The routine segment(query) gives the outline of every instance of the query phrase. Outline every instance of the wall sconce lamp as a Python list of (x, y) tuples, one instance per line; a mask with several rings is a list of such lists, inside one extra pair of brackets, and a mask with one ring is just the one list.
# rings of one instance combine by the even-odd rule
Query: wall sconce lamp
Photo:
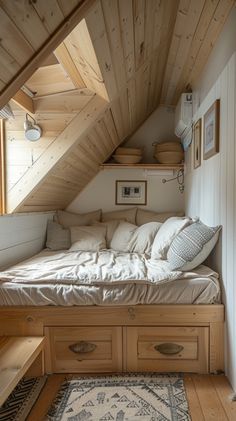
[[(25, 136), (27, 140), (32, 141), (36, 141), (40, 139), (42, 135), (42, 130), (40, 126), (36, 124), (36, 122), (34, 118), (27, 113), (26, 115), (26, 119), (24, 123)], [(29, 118), (32, 119), (33, 122), (30, 121)]]

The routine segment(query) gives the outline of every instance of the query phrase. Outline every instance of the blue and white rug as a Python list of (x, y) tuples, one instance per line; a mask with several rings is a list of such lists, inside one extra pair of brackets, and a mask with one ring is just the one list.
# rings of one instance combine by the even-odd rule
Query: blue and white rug
[(5, 402), (0, 408), (0, 421), (25, 421), (46, 382), (47, 376), (32, 378), (23, 378), (18, 384)]
[(188, 409), (188, 405), (185, 392), (183, 379), (180, 375), (158, 374), (127, 374), (101, 377), (73, 378), (64, 382), (47, 416), (47, 421), (109, 421), (113, 420), (118, 421), (182, 421), (191, 420)]

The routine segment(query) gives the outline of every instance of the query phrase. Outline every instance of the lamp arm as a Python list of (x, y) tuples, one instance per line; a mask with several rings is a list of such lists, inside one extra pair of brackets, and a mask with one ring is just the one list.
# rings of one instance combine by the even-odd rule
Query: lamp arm
[(26, 120), (28, 121), (30, 117), (33, 121), (35, 125), (36, 123), (36, 122), (34, 118), (28, 113), (26, 113)]
[(177, 174), (177, 176), (167, 180), (168, 179), (162, 179), (162, 183), (167, 183), (171, 181), (177, 180), (177, 181), (179, 185), (179, 189), (182, 194), (184, 190), (184, 170), (182, 169), (180, 169)]

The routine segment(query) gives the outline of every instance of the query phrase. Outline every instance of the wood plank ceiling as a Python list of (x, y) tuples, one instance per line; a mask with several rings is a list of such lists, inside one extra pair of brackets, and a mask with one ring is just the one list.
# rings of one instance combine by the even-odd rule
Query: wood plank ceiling
[[(186, 91), (199, 76), (230, 11), (236, 0), (95, 0), (84, 18), (63, 40), (54, 50), (54, 55), (57, 59), (40, 68), (24, 83), (33, 94), (32, 100), (37, 121), (43, 126), (50, 116), (58, 121), (59, 133), (33, 164), (11, 188), (8, 195), (8, 211), (17, 211), (53, 209), (65, 208), (99, 170), (99, 164), (103, 162), (124, 139), (134, 132), (159, 104), (175, 105), (181, 92)], [(18, 25), (24, 37), (30, 37), (23, 49), (22, 64), (14, 56), (12, 74), (4, 77), (4, 72), (9, 66), (9, 60), (4, 62), (6, 66), (0, 72), (0, 87), (2, 90), (29, 57), (28, 53), (45, 41), (46, 34), (54, 30), (59, 21), (69, 13), (68, 4), (75, 6), (79, 1), (68, 2), (64, 1), (32, 2), (34, 9), (30, 29), (27, 24), (27, 20), (22, 23), (17, 13), (7, 9), (8, 5), (14, 3), (0, 0), (0, 20), (2, 12), (5, 20), (7, 15), (14, 27)], [(7, 124), (7, 138), (12, 140), (13, 132), (22, 139), (22, 134), (17, 135), (17, 116), (15, 123), (9, 120)], [(39, 26), (38, 20), (43, 21), (43, 28), (39, 38), (34, 39), (33, 22)], [(66, 124), (60, 126), (62, 115), (67, 115)], [(5, 48), (2, 61), (6, 59), (4, 54), (8, 52), (6, 45), (1, 43), (1, 48)], [(25, 114), (15, 107), (21, 120)], [(48, 4), (48, 8), (40, 11), (41, 4)], [(55, 16), (50, 22), (50, 15), (54, 10), (55, 3)], [(16, 38), (16, 32), (11, 32), (10, 39)], [(17, 0), (16, 4), (23, 4), (23, 0)], [(81, 106), (76, 106), (77, 97)], [(27, 46), (30, 40), (30, 51)], [(84, 97), (80, 99), (82, 92)]]

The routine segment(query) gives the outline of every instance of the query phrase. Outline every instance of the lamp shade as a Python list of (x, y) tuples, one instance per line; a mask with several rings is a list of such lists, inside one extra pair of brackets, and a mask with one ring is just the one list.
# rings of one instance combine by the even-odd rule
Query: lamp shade
[[(34, 119), (28, 114), (26, 114), (26, 119), (24, 123), (25, 136), (27, 140), (31, 141), (35, 141), (39, 140), (42, 134), (42, 130), (39, 125), (37, 125)], [(29, 119), (29, 116), (33, 121), (32, 123)]]

